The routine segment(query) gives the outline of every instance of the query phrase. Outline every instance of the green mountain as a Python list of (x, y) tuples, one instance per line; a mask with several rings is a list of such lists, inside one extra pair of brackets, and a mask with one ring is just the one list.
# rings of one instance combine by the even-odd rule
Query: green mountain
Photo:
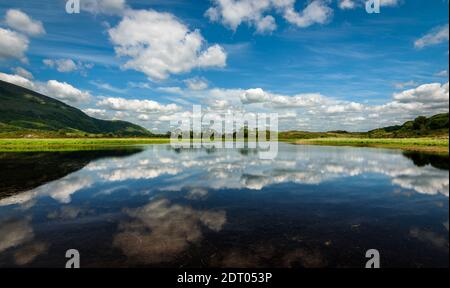
[(47, 136), (51, 137), (62, 136), (98, 136), (121, 137), (140, 137), (142, 136), (149, 137), (154, 135), (152, 133), (140, 126), (124, 121), (112, 121), (100, 120), (89, 116), (80, 110), (55, 99), (43, 95), (25, 88), (9, 83), (0, 80), (0, 135), (4, 137), (12, 136), (19, 137)]

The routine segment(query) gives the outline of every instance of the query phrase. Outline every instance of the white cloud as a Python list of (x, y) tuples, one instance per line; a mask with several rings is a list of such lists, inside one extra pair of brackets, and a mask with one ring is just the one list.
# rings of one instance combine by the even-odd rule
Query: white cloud
[(124, 0), (82, 0), (81, 3), (81, 9), (94, 14), (118, 15), (119, 15), (123, 14), (127, 7), (126, 5), (126, 1)]
[(203, 236), (203, 232), (207, 229), (217, 232), (221, 231), (226, 221), (226, 215), (225, 211), (196, 210), (188, 206), (183, 206), (170, 203), (166, 198), (161, 200), (153, 201), (142, 207), (134, 209), (126, 209), (125, 213), (129, 216), (131, 220), (121, 222), (119, 226), (120, 231), (114, 238), (113, 245), (121, 249), (126, 256), (132, 261), (143, 263), (158, 263), (170, 261), (188, 248), (192, 243), (196, 243), (202, 240)]
[(112, 86), (111, 84), (100, 82), (94, 81), (90, 81), (90, 83), (98, 88), (109, 91), (115, 93), (123, 94), (127, 92), (127, 89), (124, 89)]
[(417, 86), (419, 84), (416, 82), (411, 80), (411, 81), (404, 82), (400, 82), (394, 83), (394, 87), (397, 89), (403, 89), (409, 87)]
[(433, 29), (428, 33), (426, 35), (415, 41), (414, 46), (419, 49), (423, 48), (427, 46), (435, 45), (446, 42), (447, 42), (448, 45), (449, 37), (449, 25), (448, 24), (441, 26)]
[(243, 104), (266, 103), (268, 107), (277, 108), (300, 108), (311, 107), (319, 105), (323, 105), (330, 102), (326, 97), (320, 94), (316, 93), (307, 93), (290, 96), (275, 94), (267, 92), (260, 88), (254, 89), (249, 89), (243, 92), (240, 96), (241, 101)]
[(436, 83), (426, 84), (419, 86), (416, 88), (407, 90), (400, 93), (395, 93), (393, 96), (394, 100), (404, 103), (410, 103), (415, 102), (427, 104), (437, 104), (444, 105), (448, 106), (449, 96), (449, 84), (448, 82), (444, 84)]
[[(349, 112), (360, 112), (364, 110), (364, 105), (360, 104), (361, 103), (349, 102), (351, 103), (339, 104), (338, 104), (326, 107), (325, 112), (329, 114), (333, 114)], [(361, 117), (356, 117), (352, 119), (357, 119), (361, 120)]]
[(243, 104), (262, 103), (268, 101), (270, 97), (270, 95), (260, 88), (256, 88), (254, 89), (249, 89), (244, 92), (241, 96), (241, 100)]
[(281, 14), (286, 21), (299, 27), (307, 27), (316, 24), (326, 24), (333, 15), (333, 11), (328, 5), (330, 1), (324, 0), (312, 0), (300, 13), (295, 10), (295, 0), (228, 0), (213, 0), (213, 6), (206, 11), (205, 16), (214, 22), (219, 22), (235, 31), (243, 22), (255, 27), (258, 33), (269, 33), (274, 31), (277, 27), (274, 16), (265, 14), (273, 11)]
[(402, 0), (381, 0), (381, 6), (395, 7), (396, 6), (400, 5), (400, 4)]
[(60, 82), (56, 80), (50, 80), (46, 82), (34, 82), (26, 78), (19, 75), (15, 75), (0, 73), (0, 80), (1, 80), (38, 92), (47, 96), (59, 99), (64, 101), (76, 103), (85, 102), (89, 101), (91, 97), (90, 93), (86, 91), (82, 91), (65, 82)]
[(449, 76), (448, 71), (449, 70), (443, 70), (435, 74), (435, 76), (440, 77), (447, 77)]
[(42, 24), (42, 22), (31, 19), (28, 15), (21, 11), (16, 9), (9, 9), (6, 13), (5, 19), (5, 23), (10, 27), (15, 30), (21, 32), (30, 36), (36, 36), (40, 35), (45, 34), (45, 30)]
[(342, 9), (354, 9), (357, 5), (354, 0), (339, 0), (338, 3), (339, 8)]
[(7, 82), (26, 88), (33, 90), (36, 88), (33, 82), (28, 79), (24, 77), (19, 75), (15, 75), (3, 73), (0, 72), (0, 80)]
[(208, 101), (207, 102), (208, 106), (213, 109), (216, 110), (223, 110), (230, 107), (231, 106), (229, 102), (226, 100), (217, 99), (213, 99)]
[(146, 121), (150, 120), (150, 117), (149, 116), (144, 114), (140, 114), (138, 117), (138, 119), (142, 121)]
[(18, 75), (31, 80), (33, 77), (32, 73), (25, 69), (21, 67), (16, 67), (12, 69), (14, 73)]
[(29, 40), (24, 36), (16, 32), (6, 29), (0, 28), (0, 60), (6, 60), (11, 58), (18, 59), (22, 61), (26, 61), (24, 54), (28, 48)]
[(180, 87), (176, 87), (177, 86), (173, 87), (158, 87), (157, 90), (168, 93), (175, 94), (180, 94), (182, 93), (182, 89)]
[(314, 24), (324, 24), (328, 22), (331, 18), (333, 14), (333, 10), (327, 6), (328, 1), (315, 0), (308, 4), (304, 10), (299, 13), (295, 11), (293, 5), (286, 8), (284, 12), (284, 16), (287, 21), (298, 26), (303, 28), (308, 27)]
[(91, 96), (89, 92), (83, 91), (80, 90), (65, 82), (59, 82), (55, 80), (49, 80), (46, 84), (45, 90), (45, 94), (51, 97), (70, 102), (86, 102), (90, 100)]
[(81, 111), (92, 117), (104, 119), (107, 115), (107, 111), (103, 109), (88, 108)]
[(53, 68), (56, 68), (57, 71), (65, 73), (66, 72), (71, 72), (77, 70), (78, 68), (77, 64), (72, 60), (70, 59), (60, 59), (56, 60), (48, 59), (44, 59), (43, 62), (46, 66)]
[(113, 110), (124, 111), (130, 111), (143, 113), (148, 112), (148, 113), (155, 112), (175, 112), (181, 109), (178, 105), (174, 104), (163, 105), (155, 101), (149, 100), (141, 100), (118, 98), (110, 98), (112, 97), (103, 99), (97, 103), (98, 106), (106, 108)]
[(129, 82), (128, 81), (127, 86), (131, 88), (146, 89), (150, 89), (151, 87), (149, 83), (143, 82)]
[(201, 78), (190, 78), (192, 79), (187, 79), (184, 81), (187, 87), (191, 90), (197, 91), (200, 90), (204, 90), (208, 88), (208, 84), (206, 80)]
[(275, 30), (276, 30), (277, 27), (275, 19), (273, 16), (268, 15), (257, 21), (256, 26), (256, 32), (260, 34), (263, 34), (267, 32), (271, 32)]
[(161, 13), (151, 10), (129, 10), (117, 26), (108, 30), (110, 38), (115, 47), (115, 51), (118, 56), (129, 57), (129, 60), (122, 66), (126, 69), (133, 69), (142, 72), (152, 79), (161, 80), (168, 78), (170, 74), (178, 74), (188, 72), (196, 68), (219, 67), (224, 67), (226, 64), (226, 54), (223, 48), (219, 45), (215, 45), (207, 47), (205, 39), (201, 35), (199, 30), (190, 31), (188, 27), (182, 23), (174, 16), (168, 13)]
[(10, 248), (19, 246), (26, 242), (31, 241), (34, 237), (34, 235), (31, 223), (31, 219), (26, 218), (19, 220), (5, 220), (0, 223), (0, 253), (1, 253)]

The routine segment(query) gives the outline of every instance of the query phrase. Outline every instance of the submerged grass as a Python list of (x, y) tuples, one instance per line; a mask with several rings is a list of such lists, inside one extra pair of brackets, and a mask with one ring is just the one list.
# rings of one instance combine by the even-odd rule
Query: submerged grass
[[(170, 143), (170, 138), (62, 138), (40, 139), (31, 139), (18, 138), (14, 139), (0, 139), (0, 152), (15, 152), (38, 151), (71, 151), (86, 150), (113, 149), (119, 147), (149, 144), (165, 144)], [(342, 137), (334, 137), (330, 138), (292, 139), (281, 139), (279, 140), (294, 144), (313, 145), (339, 146), (375, 147), (386, 148), (393, 148), (406, 150), (448, 154), (449, 152), (449, 141), (448, 137), (444, 138), (372, 138)]]
[(314, 139), (305, 139), (297, 140), (291, 139), (289, 142), (297, 144), (310, 145), (339, 146), (375, 147), (386, 148), (394, 148), (413, 151), (417, 151), (438, 153), (449, 154), (449, 138), (316, 138)]
[(169, 143), (171, 139), (165, 138), (71, 138), (49, 139), (25, 139), (0, 139), (0, 152), (11, 152), (34, 151), (67, 151), (88, 150), (92, 150), (114, 148), (133, 145), (154, 144), (162, 144)]

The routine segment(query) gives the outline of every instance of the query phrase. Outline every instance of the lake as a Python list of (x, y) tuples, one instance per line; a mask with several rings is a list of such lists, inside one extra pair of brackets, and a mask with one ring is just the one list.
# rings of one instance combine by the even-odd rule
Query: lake
[(393, 150), (366, 148), (303, 146), (280, 143), (276, 160), (261, 160), (255, 149), (174, 149), (167, 145), (150, 145), (132, 148), (94, 151), (58, 152), (0, 153), (0, 267), (65, 267), (67, 249), (78, 249), (83, 267), (364, 267), (367, 260), (364, 253), (371, 248), (379, 250), (382, 267), (449, 267), (449, 169), (446, 157)]

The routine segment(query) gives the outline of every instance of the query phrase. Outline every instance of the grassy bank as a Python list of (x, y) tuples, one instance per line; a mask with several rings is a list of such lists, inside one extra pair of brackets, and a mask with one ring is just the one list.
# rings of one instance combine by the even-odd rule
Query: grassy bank
[(448, 138), (352, 138), (345, 138), (342, 137), (338, 138), (328, 138), (296, 139), (290, 139), (287, 141), (296, 144), (313, 145), (336, 146), (345, 146), (368, 147), (391, 148), (407, 150), (447, 154), (449, 153), (449, 142)]
[[(81, 138), (39, 139), (26, 139), (0, 139), (0, 152), (42, 151), (69, 151), (86, 150), (109, 149), (120, 147), (135, 145), (152, 144), (165, 144), (170, 143), (170, 138)], [(280, 141), (296, 144), (311, 145), (338, 146), (372, 147), (389, 148), (447, 154), (449, 153), (449, 142), (448, 138), (371, 138), (345, 137), (326, 137), (328, 138), (288, 139), (280, 139)]]
[(113, 148), (120, 146), (151, 144), (162, 144), (169, 143), (171, 139), (165, 138), (63, 138), (59, 139), (0, 139), (0, 152), (10, 152), (33, 151), (67, 151), (90, 150)]

